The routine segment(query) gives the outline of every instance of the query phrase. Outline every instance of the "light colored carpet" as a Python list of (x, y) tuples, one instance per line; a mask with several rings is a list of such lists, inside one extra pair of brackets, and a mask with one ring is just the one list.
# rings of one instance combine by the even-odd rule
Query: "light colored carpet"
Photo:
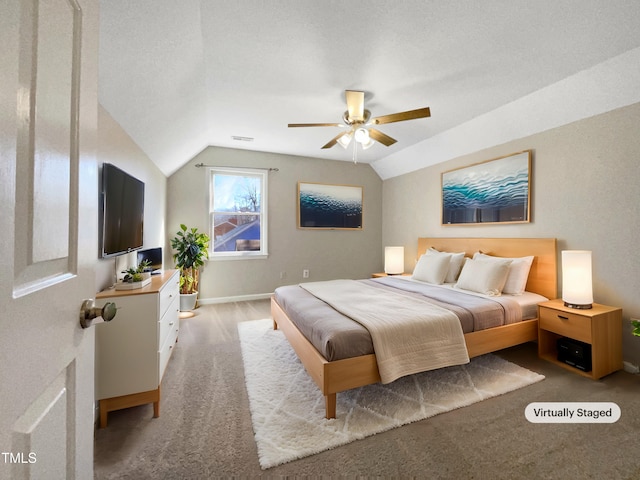
[(545, 377), (493, 355), (486, 355), (475, 358), (467, 365), (446, 368), (405, 377), (386, 385), (376, 384), (337, 394), (337, 419), (324, 419), (324, 397), (307, 373), (281, 331), (272, 329), (272, 320), (266, 319), (239, 323), (238, 327), (253, 427), (261, 468), (265, 469), (334, 448), (350, 442), (512, 391), (542, 380)]

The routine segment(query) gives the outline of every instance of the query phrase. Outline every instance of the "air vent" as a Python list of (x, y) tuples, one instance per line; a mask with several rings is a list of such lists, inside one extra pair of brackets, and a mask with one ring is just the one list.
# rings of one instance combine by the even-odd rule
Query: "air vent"
[(250, 137), (242, 136), (232, 136), (231, 138), (235, 141), (246, 142), (250, 142), (254, 141), (254, 138)]

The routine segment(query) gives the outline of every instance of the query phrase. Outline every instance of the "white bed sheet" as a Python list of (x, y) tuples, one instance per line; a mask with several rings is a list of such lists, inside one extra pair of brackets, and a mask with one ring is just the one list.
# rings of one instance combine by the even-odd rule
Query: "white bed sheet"
[[(523, 320), (537, 318), (538, 314), (537, 305), (542, 302), (549, 300), (549, 299), (541, 295), (531, 292), (526, 291), (519, 295), (504, 294), (497, 296), (491, 296), (467, 290), (459, 289), (455, 289), (456, 291), (471, 295), (487, 298), (500, 303), (502, 298), (517, 302), (522, 309)], [(429, 283), (428, 285), (441, 288), (454, 289), (454, 283), (449, 283), (438, 285)], [(422, 284), (427, 283), (416, 280), (409, 276), (398, 276), (397, 278), (411, 282), (422, 283)]]

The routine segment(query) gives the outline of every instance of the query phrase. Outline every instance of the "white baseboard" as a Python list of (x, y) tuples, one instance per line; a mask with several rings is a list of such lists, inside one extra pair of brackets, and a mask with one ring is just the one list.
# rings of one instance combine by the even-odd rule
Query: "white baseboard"
[(197, 300), (200, 305), (227, 303), (246, 301), (256, 300), (267, 299), (271, 298), (272, 293), (264, 293), (262, 294), (255, 294), (225, 297), (203, 298)]

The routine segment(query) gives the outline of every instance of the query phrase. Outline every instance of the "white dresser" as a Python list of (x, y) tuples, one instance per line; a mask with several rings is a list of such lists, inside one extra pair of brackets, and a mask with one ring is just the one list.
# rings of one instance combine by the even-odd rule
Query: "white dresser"
[(106, 427), (108, 412), (148, 403), (154, 404), (154, 417), (159, 417), (160, 387), (164, 372), (177, 340), (179, 329), (179, 270), (166, 270), (162, 274), (153, 276), (150, 284), (140, 289), (132, 290), (107, 290), (96, 294), (96, 305), (101, 307), (107, 302), (114, 302), (117, 307), (117, 314), (111, 322), (96, 324), (96, 339), (95, 388), (96, 398), (99, 402), (101, 428)]

